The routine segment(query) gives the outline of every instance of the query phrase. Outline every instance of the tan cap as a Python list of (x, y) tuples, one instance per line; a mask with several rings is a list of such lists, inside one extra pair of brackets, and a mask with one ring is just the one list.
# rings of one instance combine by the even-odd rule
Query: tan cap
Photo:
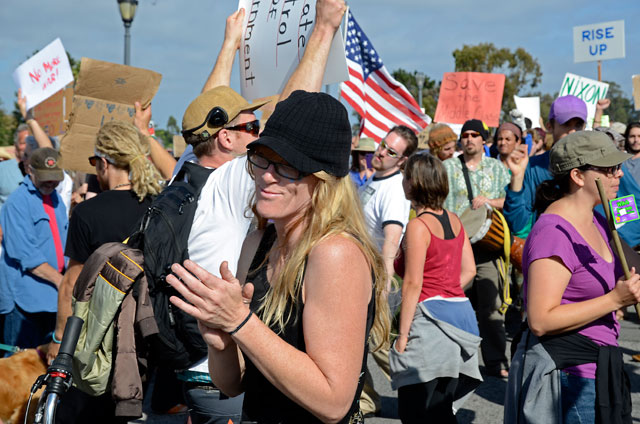
[(34, 174), (38, 180), (45, 181), (61, 181), (65, 178), (62, 170), (59, 166), (59, 155), (56, 150), (46, 147), (48, 148), (39, 148), (33, 151), (30, 158), (30, 165)]
[(352, 149), (353, 151), (368, 152), (375, 152), (377, 148), (377, 145), (373, 138), (364, 137), (366, 138), (360, 138), (358, 141), (358, 145)]
[[(225, 86), (218, 86), (201, 94), (195, 99), (191, 103), (186, 110), (182, 122), (183, 136), (185, 132), (196, 134), (200, 134), (207, 131), (209, 137), (215, 134), (227, 123), (232, 120), (243, 111), (253, 111), (269, 102), (269, 100), (261, 101), (250, 104), (244, 98), (229, 87)], [(210, 119), (212, 113), (217, 107), (220, 119)]]

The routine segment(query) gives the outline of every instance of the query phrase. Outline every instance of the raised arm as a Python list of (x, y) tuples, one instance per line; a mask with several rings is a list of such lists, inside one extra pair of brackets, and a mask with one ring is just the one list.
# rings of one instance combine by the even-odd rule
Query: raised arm
[(52, 142), (48, 136), (34, 117), (32, 109), (26, 110), (26, 97), (22, 95), (21, 88), (18, 91), (18, 105), (22, 116), (29, 128), (31, 133), (34, 137), (39, 147), (42, 148), (46, 147), (53, 148)]
[(338, 30), (343, 16), (346, 10), (346, 6), (343, 0), (318, 0), (316, 4), (316, 22), (307, 42), (303, 56), (298, 66), (289, 79), (278, 101), (284, 100), (294, 91), (300, 89), (311, 92), (321, 92), (323, 77), (333, 37)]
[(230, 15), (226, 20), (225, 37), (215, 64), (202, 90), (204, 92), (209, 90), (218, 86), (229, 86), (233, 63), (236, 53), (240, 46), (242, 37), (242, 26), (245, 14), (244, 8), (241, 8)]
[(151, 104), (144, 110), (139, 102), (135, 102), (135, 113), (134, 124), (142, 134), (146, 136), (150, 145), (150, 152), (151, 160), (159, 171), (163, 178), (167, 180), (171, 179), (176, 162), (175, 158), (153, 137), (150, 135), (148, 127), (151, 117)]

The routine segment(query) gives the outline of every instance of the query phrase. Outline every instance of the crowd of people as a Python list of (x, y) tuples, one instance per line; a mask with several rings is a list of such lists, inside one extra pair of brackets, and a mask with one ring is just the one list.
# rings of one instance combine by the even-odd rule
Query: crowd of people
[[(189, 148), (176, 159), (148, 132), (151, 110), (136, 103), (134, 122), (109, 121), (99, 129), (90, 161), (95, 176), (61, 169), (58, 141), (46, 135), (19, 92), (17, 101), (25, 121), (15, 132), (15, 159), (5, 155), (0, 162), (0, 343), (41, 350), (49, 363), (56, 357), (67, 318), (74, 313), (77, 286), (97, 249), (106, 243), (123, 241), (133, 234), (158, 195), (184, 177), (187, 168), (206, 170), (193, 216), (186, 217), (188, 260), (167, 264), (166, 282), (174, 291), (169, 306), (194, 318), (207, 350), (183, 369), (155, 368), (154, 393), (121, 393), (115, 382), (98, 397), (73, 386), (58, 405), (57, 422), (124, 422), (140, 415), (140, 397), (153, 396), (152, 406), (164, 412), (184, 402), (191, 423), (361, 423), (380, 412), (381, 403), (372, 381), (368, 359), (372, 357), (398, 392), (398, 415), (403, 423), (456, 422), (456, 412), (486, 377), (508, 380), (504, 422), (587, 423), (631, 423), (629, 388), (617, 342), (623, 309), (640, 301), (640, 278), (633, 267), (626, 277), (616, 252), (611, 247), (612, 229), (605, 216), (596, 180), (602, 181), (607, 198), (640, 194), (640, 121), (586, 131), (587, 106), (571, 94), (554, 100), (544, 130), (513, 110), (493, 132), (481, 119), (467, 119), (458, 134), (445, 123), (431, 123), (421, 135), (403, 125), (394, 126), (381, 141), (353, 136), (347, 111), (339, 101), (320, 91), (329, 48), (346, 8), (342, 0), (317, 0), (316, 22), (303, 56), (276, 103), (249, 102), (229, 87), (232, 63), (241, 43), (244, 9), (227, 17), (224, 43), (204, 87), (184, 112), (181, 132)], [(616, 228), (622, 240), (633, 249), (640, 247), (639, 219)], [(507, 353), (506, 312), (523, 322)], [(511, 255), (511, 245), (525, 239), (522, 258)], [(600, 100), (594, 123), (598, 123), (610, 102)], [(274, 110), (264, 123), (255, 115), (265, 106)]]

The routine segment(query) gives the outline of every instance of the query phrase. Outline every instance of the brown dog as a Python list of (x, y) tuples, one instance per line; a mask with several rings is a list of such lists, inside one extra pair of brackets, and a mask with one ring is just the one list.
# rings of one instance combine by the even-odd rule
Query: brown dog
[[(38, 376), (46, 373), (47, 366), (42, 358), (47, 358), (44, 349), (48, 346), (44, 345), (36, 349), (27, 349), (21, 352), (15, 354), (10, 357), (0, 359), (0, 420), (6, 424), (23, 424), (30, 391)], [(33, 415), (42, 391), (41, 388), (33, 397), (30, 408), (29, 422), (33, 422)]]

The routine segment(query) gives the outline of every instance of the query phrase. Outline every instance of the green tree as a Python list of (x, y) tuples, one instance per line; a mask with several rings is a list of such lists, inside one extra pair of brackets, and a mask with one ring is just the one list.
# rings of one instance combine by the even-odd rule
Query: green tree
[(15, 130), (18, 124), (12, 114), (8, 114), (2, 107), (2, 101), (0, 98), (0, 146), (7, 146), (13, 144), (13, 139)]
[(462, 49), (457, 49), (452, 53), (455, 60), (455, 72), (465, 72), (503, 73), (506, 77), (503, 98), (502, 109), (506, 114), (516, 106), (512, 95), (517, 95), (527, 89), (533, 89), (541, 82), (542, 74), (538, 61), (522, 48), (517, 48), (514, 52), (507, 48), (498, 48), (492, 43), (483, 43), (476, 45), (463, 45)]
[(609, 89), (607, 95), (611, 102), (610, 106), (603, 112), (610, 117), (610, 122), (618, 121), (617, 122), (627, 123), (633, 121), (638, 121), (640, 116), (640, 112), (634, 110), (634, 105), (633, 100), (627, 97), (617, 82), (603, 81), (609, 84)]
[[(439, 83), (425, 75), (425, 79), (422, 91), (422, 96), (423, 98), (421, 107), (425, 108), (425, 113), (433, 118), (436, 109), (440, 83)], [(392, 75), (396, 80), (404, 85), (418, 103), (418, 97), (419, 91), (416, 76), (418, 72), (414, 70), (412, 73), (401, 68), (392, 72)]]
[(180, 128), (175, 117), (170, 116), (167, 122), (166, 129), (156, 129), (155, 134), (159, 139), (161, 139), (165, 147), (170, 148), (173, 146), (173, 136), (181, 133)]

